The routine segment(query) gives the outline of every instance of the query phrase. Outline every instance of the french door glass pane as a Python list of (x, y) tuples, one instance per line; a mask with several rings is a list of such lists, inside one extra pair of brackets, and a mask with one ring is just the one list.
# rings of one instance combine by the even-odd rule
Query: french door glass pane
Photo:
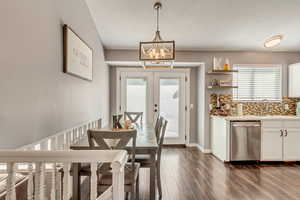
[(179, 98), (180, 93), (179, 89), (180, 81), (179, 79), (160, 79), (160, 95), (159, 93), (160, 99), (160, 114), (168, 120), (168, 124), (166, 133), (165, 137), (179, 137)]
[(127, 92), (126, 97), (126, 103), (127, 103), (126, 107), (126, 111), (129, 112), (143, 112), (143, 118), (144, 122), (147, 115), (146, 111), (147, 99), (147, 83), (146, 79), (142, 78), (127, 78), (126, 83)]

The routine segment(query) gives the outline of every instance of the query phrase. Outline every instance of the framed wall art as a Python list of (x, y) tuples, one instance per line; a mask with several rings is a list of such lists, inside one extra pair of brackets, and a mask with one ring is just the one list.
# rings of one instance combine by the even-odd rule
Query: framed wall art
[(66, 73), (70, 74), (83, 79), (91, 81), (93, 80), (93, 50), (67, 25), (63, 25), (63, 30), (63, 72)]

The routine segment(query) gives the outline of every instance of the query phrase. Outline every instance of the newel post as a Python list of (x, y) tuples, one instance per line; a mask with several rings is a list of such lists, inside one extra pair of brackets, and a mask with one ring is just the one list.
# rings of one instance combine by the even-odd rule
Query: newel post
[(40, 162), (36, 162), (35, 165), (36, 169), (34, 170), (36, 171), (35, 176), (35, 190), (34, 199), (38, 200), (42, 200), (45, 199), (45, 163)]
[(15, 181), (16, 183), (16, 167), (15, 163), (11, 162), (12, 163), (7, 163), (7, 173), (8, 175), (7, 179), (6, 188), (7, 193), (6, 196), (6, 200), (16, 200)]
[(90, 199), (93, 200), (97, 199), (97, 163), (91, 163), (91, 171), (90, 186), (91, 186), (90, 191)]
[(125, 162), (127, 159), (127, 157), (125, 153), (124, 155), (125, 158), (121, 159), (123, 160), (112, 162), (111, 166), (113, 174), (113, 182), (112, 186), (113, 194), (113, 200), (123, 200), (124, 198), (124, 178), (125, 174), (124, 169)]

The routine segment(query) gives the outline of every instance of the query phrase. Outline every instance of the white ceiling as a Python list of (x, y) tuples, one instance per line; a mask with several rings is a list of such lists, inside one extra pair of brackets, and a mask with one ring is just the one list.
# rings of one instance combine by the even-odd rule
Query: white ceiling
[[(272, 49), (278, 51), (300, 51), (300, 0), (161, 0), (163, 7), (161, 13), (161, 33), (164, 40), (175, 40), (177, 49), (184, 50), (265, 50), (263, 43), (267, 38), (275, 34), (284, 34), (284, 39), (279, 47)], [(148, 41), (153, 39), (155, 28), (155, 13), (153, 9), (154, 0), (86, 0), (100, 35), (102, 41), (105, 48), (110, 49), (137, 49), (139, 41)]]

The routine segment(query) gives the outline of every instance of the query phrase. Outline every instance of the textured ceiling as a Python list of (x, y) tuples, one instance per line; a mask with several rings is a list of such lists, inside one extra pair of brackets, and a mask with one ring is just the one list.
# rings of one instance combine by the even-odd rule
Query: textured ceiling
[[(247, 51), (256, 50), (266, 50), (263, 46), (263, 41), (270, 36), (276, 34), (284, 34), (284, 39), (281, 45), (271, 50), (280, 51), (300, 51), (300, 0), (162, 0), (163, 7), (161, 13), (161, 33), (164, 40), (175, 40), (177, 49), (184, 50), (243, 50)], [(108, 49), (137, 49), (139, 41), (152, 40), (155, 29), (155, 13), (153, 9), (154, 0), (86, 0), (104, 46)]]

